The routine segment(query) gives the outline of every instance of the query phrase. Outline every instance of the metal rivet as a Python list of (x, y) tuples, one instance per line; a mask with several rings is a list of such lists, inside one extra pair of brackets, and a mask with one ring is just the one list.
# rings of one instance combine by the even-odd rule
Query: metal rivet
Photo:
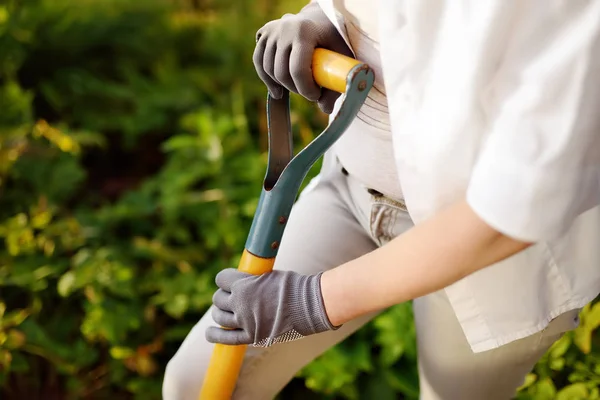
[(366, 81), (363, 80), (358, 83), (358, 90), (361, 91), (365, 90), (367, 85)]
[(279, 246), (279, 242), (276, 241), (272, 243), (271, 246), (272, 249), (277, 249)]
[(284, 216), (280, 216), (279, 219), (279, 223), (281, 224), (285, 224), (287, 222), (287, 218)]

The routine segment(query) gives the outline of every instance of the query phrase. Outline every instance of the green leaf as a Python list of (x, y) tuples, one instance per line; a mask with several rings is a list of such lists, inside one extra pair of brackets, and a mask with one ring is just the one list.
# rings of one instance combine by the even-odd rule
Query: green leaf
[(8, 13), (7, 7), (3, 6), (1, 7), (0, 8), (0, 24), (4, 24), (9, 18), (9, 11)]
[(558, 358), (563, 356), (567, 351), (572, 343), (571, 336), (566, 334), (564, 335), (557, 341), (552, 345), (549, 351), (552, 358)]
[(556, 400), (583, 400), (588, 399), (588, 389), (584, 383), (576, 383), (565, 387), (558, 392), (556, 396)]
[(592, 335), (595, 329), (600, 326), (600, 302), (593, 304), (588, 304), (583, 310), (581, 314), (581, 323), (574, 333), (575, 336), (574, 341), (580, 350), (585, 354), (589, 354), (592, 346)]
[(600, 326), (600, 301), (589, 308), (589, 309), (583, 312), (582, 319), (583, 324), (590, 330), (594, 330)]
[(537, 375), (533, 373), (530, 373), (526, 375), (524, 382), (518, 389), (518, 391), (521, 391), (529, 387), (534, 383), (537, 381)]
[(415, 360), (416, 352), (416, 335), (413, 322), (412, 307), (410, 303), (403, 303), (389, 309), (374, 319), (373, 324), (377, 331), (375, 340), (382, 347), (381, 356), (381, 362), (386, 366), (391, 365), (398, 361), (408, 351), (407, 357)]
[(548, 378), (539, 381), (535, 386), (536, 400), (554, 400), (556, 395), (556, 389), (554, 384), (552, 380)]
[(7, 350), (0, 348), (0, 365), (3, 369), (8, 370), (10, 367), (12, 359), (12, 354)]
[(123, 359), (134, 356), (136, 352), (132, 349), (126, 347), (114, 346), (110, 348), (110, 356), (116, 359)]
[(169, 152), (185, 149), (191, 149), (197, 147), (201, 144), (198, 137), (190, 135), (178, 135), (169, 139), (163, 143), (162, 147), (164, 151)]
[(97, 303), (89, 303), (85, 305), (86, 313), (81, 325), (81, 331), (86, 338), (91, 341), (107, 341), (110, 343), (121, 343), (126, 339), (129, 332), (137, 330), (141, 326), (142, 313), (140, 308), (136, 303), (132, 304), (122, 301), (118, 301), (111, 299), (107, 299)]
[(563, 358), (556, 358), (551, 360), (549, 365), (551, 369), (555, 370), (556, 371), (560, 371), (565, 367), (566, 363), (565, 359)]
[(0, 327), (5, 328), (13, 327), (18, 326), (24, 322), (30, 315), (30, 311), (26, 309), (19, 309), (6, 313), (0, 320)]
[[(26, 342), (26, 338), (22, 331), (15, 329), (10, 329), (7, 333), (6, 341), (4, 344), (5, 347), (13, 350), (21, 348)], [(0, 330), (0, 334), (2, 333)]]
[(298, 375), (304, 378), (306, 386), (316, 392), (331, 393), (341, 392), (343, 391), (352, 396), (356, 393), (356, 381), (359, 371), (348, 352), (344, 350), (345, 345), (338, 345), (328, 350), (320, 357), (304, 368)]
[(71, 293), (75, 286), (76, 278), (76, 274), (72, 271), (67, 271), (59, 280), (57, 286), (57, 290), (59, 294), (63, 297), (67, 297)]
[(581, 351), (581, 352), (585, 354), (589, 354), (591, 350), (592, 335), (592, 331), (588, 327), (584, 325), (577, 328), (574, 332), (574, 342)]
[(169, 302), (165, 306), (165, 311), (175, 318), (180, 318), (187, 310), (189, 306), (189, 298), (187, 295), (180, 293), (171, 298)]

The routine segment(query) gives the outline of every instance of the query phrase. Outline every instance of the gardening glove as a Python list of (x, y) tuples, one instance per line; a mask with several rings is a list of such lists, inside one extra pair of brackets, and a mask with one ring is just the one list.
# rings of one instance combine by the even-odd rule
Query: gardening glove
[(221, 271), (216, 278), (216, 282), (220, 289), (213, 295), (213, 306), (212, 318), (222, 327), (209, 327), (206, 332), (206, 337), (209, 342), (231, 345), (248, 344), (258, 347), (267, 347), (273, 344), (287, 342), (300, 339), (306, 336), (339, 328), (333, 326), (326, 315), (320, 285), (321, 274), (313, 275), (303, 275), (290, 271), (275, 271), (259, 275), (253, 275), (230, 268)]
[(335, 102), (340, 94), (327, 89), (321, 89), (314, 81), (311, 68), (313, 55), (315, 48), (320, 47), (352, 57), (352, 53), (335, 27), (324, 13), (318, 3), (314, 2), (307, 5), (297, 14), (286, 14), (280, 19), (269, 22), (258, 31), (256, 37), (257, 42), (253, 57), (253, 61), (257, 72), (260, 78), (266, 85), (272, 97), (278, 100), (283, 96), (283, 88), (301, 95), (310, 101), (317, 102), (320, 109), (327, 114), (332, 114)]

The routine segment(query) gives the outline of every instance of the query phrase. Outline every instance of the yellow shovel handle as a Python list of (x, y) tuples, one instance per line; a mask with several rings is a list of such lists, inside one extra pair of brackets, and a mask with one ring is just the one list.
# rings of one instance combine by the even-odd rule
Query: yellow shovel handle
[[(232, 345), (215, 344), (211, 359), (204, 380), (199, 399), (202, 400), (227, 400), (231, 398), (244, 357), (247, 345), (230, 346)], [(244, 250), (238, 266), (238, 270), (252, 274), (258, 275), (272, 271), (275, 258), (260, 258)]]
[(352, 58), (321, 48), (317, 48), (313, 54), (312, 65), (312, 71), (315, 82), (320, 86), (340, 93), (344, 93), (346, 89), (347, 78), (352, 68), (361, 63), (361, 62)]
[[(214, 349), (204, 380), (199, 399), (204, 400), (229, 400), (233, 393), (246, 351), (246, 345), (233, 346), (217, 344)], [(320, 48), (315, 50), (312, 61), (312, 72), (316, 83), (322, 87), (341, 93), (345, 93), (348, 77), (352, 68), (361, 63), (356, 60), (325, 49)], [(258, 257), (245, 250), (241, 258), (238, 270), (257, 275), (272, 271), (275, 258), (266, 259)]]

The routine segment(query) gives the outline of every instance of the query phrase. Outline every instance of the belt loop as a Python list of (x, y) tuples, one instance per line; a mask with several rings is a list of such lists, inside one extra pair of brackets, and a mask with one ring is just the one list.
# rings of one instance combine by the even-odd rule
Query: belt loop
[(375, 189), (369, 188), (368, 187), (367, 192), (370, 194), (376, 197), (383, 197), (383, 194)]
[[(371, 188), (367, 188), (367, 192), (372, 195), (376, 197), (384, 197), (384, 195), (380, 192), (376, 190)], [(349, 174), (347, 170), (341, 164), (338, 158), (337, 161), (339, 165), (340, 163), (341, 172), (343, 175), (348, 176)]]
[(346, 176), (350, 175), (349, 174), (348, 172), (341, 163), (338, 157), (336, 157), (336, 161), (338, 165), (339, 165), (341, 169), (341, 173)]

